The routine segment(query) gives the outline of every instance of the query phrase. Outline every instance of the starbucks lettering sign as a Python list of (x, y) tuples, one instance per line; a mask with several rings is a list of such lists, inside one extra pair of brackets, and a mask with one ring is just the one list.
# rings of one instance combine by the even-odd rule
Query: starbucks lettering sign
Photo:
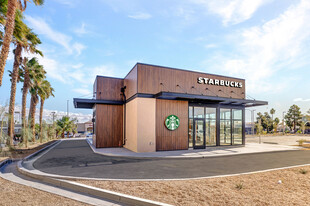
[(180, 122), (179, 118), (175, 115), (170, 115), (166, 118), (165, 123), (165, 127), (166, 125), (167, 129), (172, 131), (177, 129), (179, 126)]

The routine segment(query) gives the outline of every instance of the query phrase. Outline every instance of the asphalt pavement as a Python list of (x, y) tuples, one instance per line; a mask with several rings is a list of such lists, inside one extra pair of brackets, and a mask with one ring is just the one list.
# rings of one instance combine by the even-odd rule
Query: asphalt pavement
[[(58, 175), (84, 177), (115, 179), (169, 179), (190, 178), (205, 177), (243, 173), (306, 164), (310, 164), (310, 150), (301, 150), (270, 152), (225, 156), (202, 158), (144, 158), (122, 157), (114, 157), (97, 154), (92, 151), (86, 140), (71, 140), (69, 141), (62, 141), (33, 163), (34, 168), (43, 172)], [(23, 165), (27, 168), (27, 163)]]

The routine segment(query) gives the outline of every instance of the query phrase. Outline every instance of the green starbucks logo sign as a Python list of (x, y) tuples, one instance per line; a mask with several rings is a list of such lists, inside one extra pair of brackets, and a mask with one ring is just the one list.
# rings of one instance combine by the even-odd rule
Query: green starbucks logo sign
[(179, 126), (180, 122), (179, 118), (175, 115), (170, 115), (166, 118), (165, 123), (165, 127), (166, 125), (167, 129), (172, 130), (172, 131), (177, 129)]

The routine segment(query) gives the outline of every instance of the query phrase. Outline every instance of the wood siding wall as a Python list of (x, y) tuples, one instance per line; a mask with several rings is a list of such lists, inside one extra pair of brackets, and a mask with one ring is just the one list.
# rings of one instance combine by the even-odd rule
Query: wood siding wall
[[(241, 79), (238, 79), (220, 76), (207, 74), (196, 72), (180, 70), (168, 68), (157, 66), (138, 64), (138, 93), (155, 94), (161, 92), (161, 91), (194, 94), (211, 96), (215, 96), (241, 99), (245, 99), (245, 81)], [(231, 81), (242, 82), (243, 86), (240, 88), (221, 86), (214, 85), (200, 84), (197, 83), (197, 78), (199, 77), (208, 78)], [(163, 83), (163, 85), (160, 84)], [(205, 89), (208, 88), (208, 90)]]
[[(157, 99), (156, 102), (156, 151), (173, 150), (177, 150), (188, 149), (188, 101), (166, 100)], [(173, 131), (168, 130), (165, 126), (164, 122), (167, 116), (172, 114), (178, 116), (180, 120), (180, 127)]]
[(113, 147), (117, 147), (122, 146), (123, 142), (123, 105), (109, 105), (97, 104), (96, 107), (96, 120), (95, 126), (96, 128), (95, 132), (96, 138), (96, 147), (98, 148)]
[(118, 101), (122, 101), (123, 99), (122, 92), (121, 94), (121, 89), (124, 85), (124, 81), (123, 79), (97, 76), (96, 81), (96, 88), (95, 86), (96, 94), (96, 99), (113, 100)]
[(137, 93), (137, 64), (127, 75), (124, 80), (124, 86), (126, 86), (125, 95), (126, 95), (126, 99), (128, 99)]

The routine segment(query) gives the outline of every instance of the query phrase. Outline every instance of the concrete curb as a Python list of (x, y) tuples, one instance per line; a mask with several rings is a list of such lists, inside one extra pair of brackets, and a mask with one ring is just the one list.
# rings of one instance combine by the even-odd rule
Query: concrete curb
[[(301, 150), (301, 148), (294, 146), (283, 146), (288, 148), (286, 149), (281, 150), (277, 150), (271, 151), (273, 150), (265, 151), (257, 151), (253, 152), (237, 153), (222, 154), (212, 155), (204, 155), (196, 156), (198, 155), (192, 156), (182, 156), (178, 155), (172, 156), (138, 156), (128, 155), (118, 154), (104, 153), (96, 151), (96, 149), (91, 143), (87, 137), (86, 141), (94, 153), (104, 156), (113, 157), (129, 158), (134, 159), (182, 159), (190, 159), (209, 158), (213, 158), (227, 156), (241, 155), (252, 154), (268, 153), (277, 152), (288, 151), (297, 150)], [(230, 147), (230, 146), (218, 146), (218, 149), (221, 149), (221, 147), (226, 149)], [(236, 146), (232, 146), (234, 148), (238, 148), (245, 147), (244, 145), (240, 145)]]
[(154, 201), (141, 198), (129, 195), (119, 193), (90, 186), (62, 179), (58, 179), (51, 177), (34, 173), (29, 171), (22, 166), (22, 161), (17, 162), (17, 167), (18, 171), (24, 175), (37, 179), (43, 182), (47, 183), (61, 187), (78, 192), (84, 193), (101, 198), (119, 202), (125, 204), (129, 205), (146, 206), (171, 206), (168, 204)]
[(23, 157), (23, 161), (26, 160), (26, 161), (37, 155), (42, 152), (48, 149), (61, 142), (63, 140), (56, 140), (54, 143), (50, 144), (43, 148), (35, 152), (24, 158)]
[(7, 164), (11, 163), (13, 160), (11, 158), (7, 158), (3, 160), (0, 162), (0, 169)]

